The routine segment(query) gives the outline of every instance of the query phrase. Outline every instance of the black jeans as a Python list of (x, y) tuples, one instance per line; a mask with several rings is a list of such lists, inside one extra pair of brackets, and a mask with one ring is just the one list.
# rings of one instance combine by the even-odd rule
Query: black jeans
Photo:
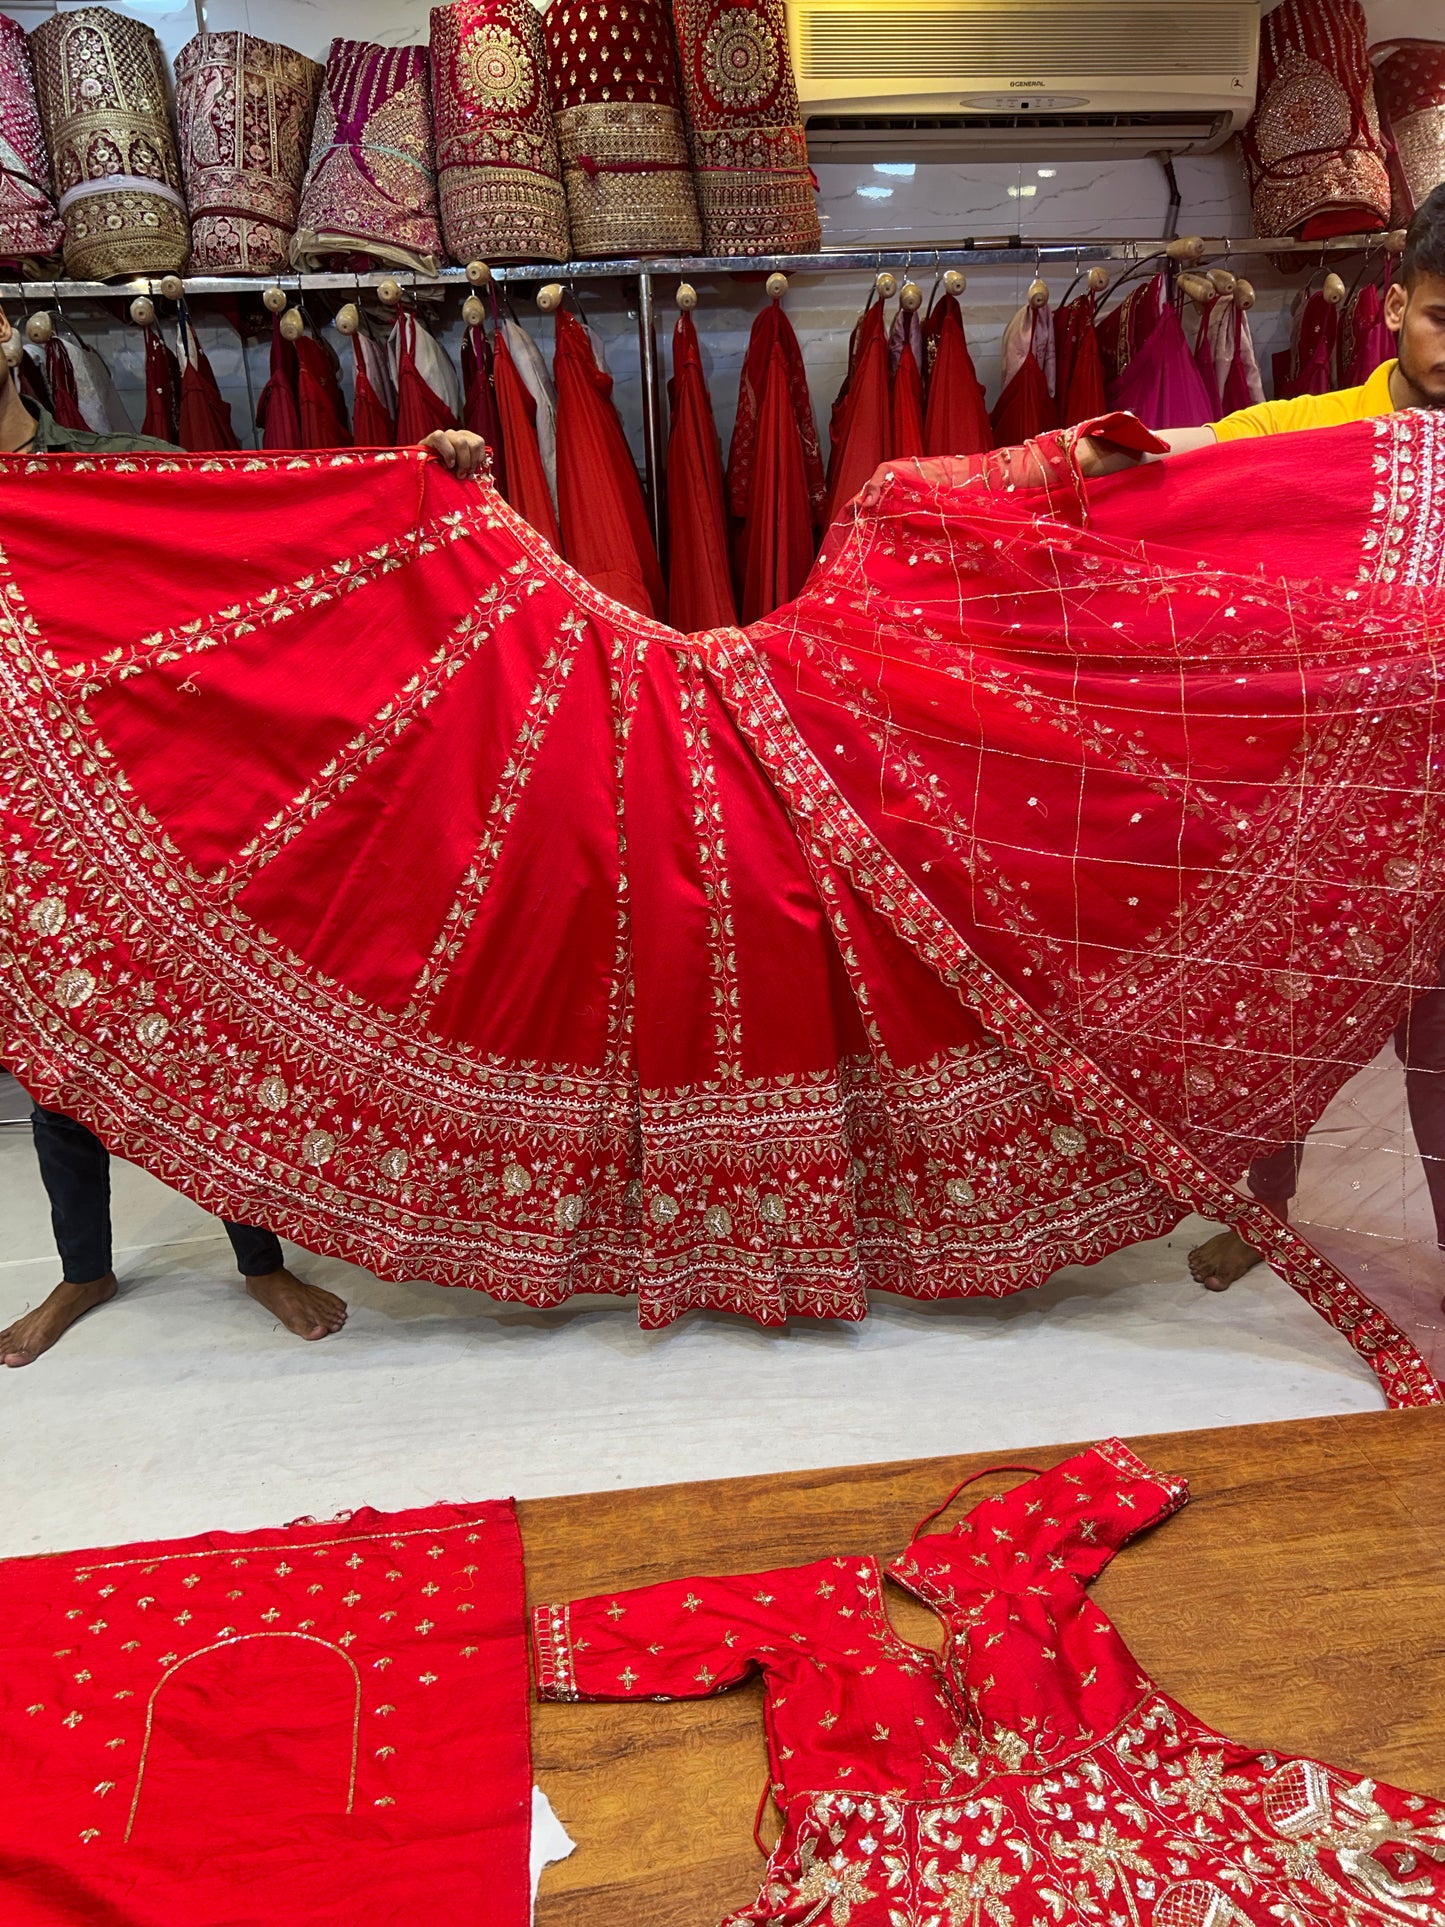
[[(40, 1173), (49, 1199), (54, 1232), (66, 1282), (86, 1283), (104, 1276), (113, 1269), (110, 1200), (109, 1155), (102, 1142), (88, 1129), (66, 1115), (36, 1106), (31, 1116)], [(283, 1268), (284, 1258), (280, 1242), (271, 1231), (222, 1220), (243, 1276), (262, 1276)]]

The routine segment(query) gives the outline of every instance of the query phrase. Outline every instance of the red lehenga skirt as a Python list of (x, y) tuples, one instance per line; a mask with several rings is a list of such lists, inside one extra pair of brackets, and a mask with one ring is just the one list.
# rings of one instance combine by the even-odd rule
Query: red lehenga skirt
[(850, 508), (799, 600), (754, 627), (683, 637), (592, 590), (484, 482), (460, 483), (419, 452), (11, 460), (1, 465), (1, 1054), (31, 1090), (205, 1205), (401, 1278), (427, 1277), (545, 1306), (578, 1291), (636, 1292), (647, 1325), (708, 1305), (777, 1323), (791, 1313), (860, 1318), (871, 1286), (923, 1296), (1008, 1292), (1172, 1226), (1191, 1207), (1235, 1223), (1369, 1356), (1396, 1400), (1438, 1396), (1418, 1353), (1304, 1242), (1229, 1187), (1256, 1150), (1298, 1136), (1433, 976), (1445, 935), (1439, 748), (1445, 631), (1445, 418), (1406, 413), (1373, 423), (1182, 458), (1084, 490), (1060, 436), (963, 464), (961, 486), (925, 486), (903, 462), (876, 509)]

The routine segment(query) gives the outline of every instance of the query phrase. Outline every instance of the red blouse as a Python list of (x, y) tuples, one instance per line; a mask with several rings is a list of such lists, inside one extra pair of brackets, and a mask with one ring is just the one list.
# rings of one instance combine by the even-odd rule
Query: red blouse
[(699, 1698), (763, 1672), (773, 1791), (786, 1823), (757, 1901), (730, 1920), (867, 1927), (1020, 1927), (1085, 1920), (1139, 1927), (1241, 1927), (1241, 1923), (1445, 1923), (1445, 1807), (1319, 1766), (1232, 1744), (1158, 1690), (1086, 1590), (1120, 1546), (1185, 1503), (1186, 1483), (1156, 1475), (1118, 1441), (1109, 1441), (978, 1505), (957, 1529), (916, 1539), (886, 1573), (937, 1611), (946, 1632), (941, 1654), (907, 1644), (890, 1627), (877, 1560), (841, 1557), (768, 1573), (674, 1582), (535, 1610), (534, 1627), (540, 1693), (551, 1699)]

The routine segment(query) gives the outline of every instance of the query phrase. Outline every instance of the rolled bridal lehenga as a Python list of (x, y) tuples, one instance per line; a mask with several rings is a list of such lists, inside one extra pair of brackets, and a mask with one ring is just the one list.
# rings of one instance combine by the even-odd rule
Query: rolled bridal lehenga
[(1413, 414), (1184, 458), (1085, 488), (1063, 436), (972, 460), (943, 488), (901, 465), (875, 507), (849, 510), (797, 602), (754, 626), (685, 637), (594, 592), (483, 483), (461, 484), (419, 453), (15, 460), (0, 464), (3, 878), (0, 1055), (34, 1092), (204, 1204), (397, 1277), (427, 1277), (541, 1305), (578, 1291), (635, 1292), (650, 1326), (692, 1307), (859, 1318), (870, 1286), (926, 1297), (1011, 1291), (1170, 1227), (1192, 1208), (1232, 1222), (1370, 1359), (1397, 1403), (1440, 1396), (1415, 1349), (1324, 1260), (1231, 1185), (1255, 1151), (1299, 1136), (1434, 976), (1445, 933), (1440, 747), (1445, 626), (1445, 417)]

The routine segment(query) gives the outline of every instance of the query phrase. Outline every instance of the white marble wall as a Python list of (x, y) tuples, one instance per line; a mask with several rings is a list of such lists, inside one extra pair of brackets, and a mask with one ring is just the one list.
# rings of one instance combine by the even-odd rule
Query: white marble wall
[[(1148, 159), (1113, 162), (823, 165), (819, 172), (821, 211), (827, 245), (918, 248), (914, 272), (926, 287), (932, 280), (930, 249), (949, 241), (1016, 234), (1042, 240), (1157, 237), (1162, 231), (1168, 199), (1162, 170)], [(237, 26), (322, 56), (337, 31), (401, 45), (427, 35), (428, 0), (189, 0), (127, 0), (123, 8), (153, 25), (172, 56), (203, 20), (213, 31)], [(843, 374), (848, 332), (867, 293), (869, 277), (862, 273), (798, 279), (787, 301), (804, 346), (821, 427)], [(700, 286), (699, 324), (718, 418), (727, 439), (747, 330), (764, 296), (758, 281), (730, 275)], [(1179, 231), (1238, 238), (1251, 232), (1249, 201), (1233, 147), (1217, 154), (1181, 159), (1176, 166), (1183, 197)], [(582, 291), (587, 313), (606, 343), (625, 424), (639, 452), (639, 385), (633, 297), (624, 285), (587, 282)], [(996, 392), (1001, 330), (1034, 274), (1027, 266), (975, 271), (964, 303), (970, 339), (980, 374)], [(198, 328), (244, 435), (266, 374), (264, 344), (252, 344), (246, 370), (234, 331), (200, 311)], [(1260, 362), (1289, 339), (1291, 310), (1302, 278), (1281, 276), (1264, 260), (1251, 260), (1247, 267), (1261, 294), (1254, 318)], [(143, 360), (138, 334), (101, 311), (79, 314), (78, 323), (107, 357), (123, 393), (140, 405)], [(1445, 35), (1443, 0), (1367, 0), (1372, 35)], [(52, 0), (22, 0), (9, 8), (30, 27)], [(1050, 268), (1046, 277), (1061, 296), (1071, 277), (1070, 270)], [(455, 297), (445, 309), (453, 348), (459, 326)], [(544, 326), (519, 294), (519, 310), (529, 328)]]

